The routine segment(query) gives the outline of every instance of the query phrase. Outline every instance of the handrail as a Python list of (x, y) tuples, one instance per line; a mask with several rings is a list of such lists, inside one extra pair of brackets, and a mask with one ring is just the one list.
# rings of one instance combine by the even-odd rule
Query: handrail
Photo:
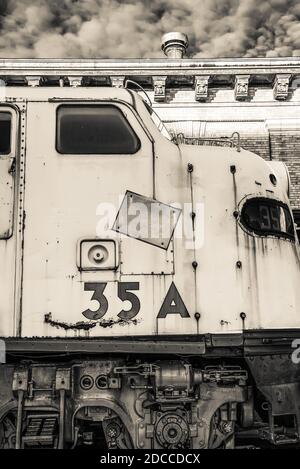
[(239, 132), (235, 132), (229, 137), (187, 137), (182, 133), (174, 135), (172, 140), (177, 144), (203, 145), (214, 146), (228, 146), (232, 148), (236, 148), (239, 153), (241, 151), (240, 136)]

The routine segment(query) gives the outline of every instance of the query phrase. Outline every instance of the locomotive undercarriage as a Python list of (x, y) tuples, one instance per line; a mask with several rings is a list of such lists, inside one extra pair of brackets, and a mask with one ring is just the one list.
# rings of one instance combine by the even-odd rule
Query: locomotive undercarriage
[(0, 448), (43, 448), (164, 449), (237, 448), (298, 446), (300, 439), (300, 383), (298, 368), (291, 360), (291, 356), (282, 347), (271, 344), (268, 348), (269, 354), (258, 345), (252, 355), (246, 356), (244, 349), (231, 347), (219, 349), (217, 353), (210, 353), (194, 356), (157, 355), (107, 355), (91, 356), (78, 360), (75, 355), (70, 355), (68, 359), (58, 354), (57, 358), (32, 356), (22, 360), (11, 359), (11, 363), (0, 365)]

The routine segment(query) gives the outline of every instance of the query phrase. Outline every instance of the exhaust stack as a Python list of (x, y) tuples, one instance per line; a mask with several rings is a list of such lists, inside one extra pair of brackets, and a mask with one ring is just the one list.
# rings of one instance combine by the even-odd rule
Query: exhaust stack
[(178, 32), (170, 32), (162, 35), (162, 43), (161, 47), (164, 53), (168, 58), (175, 59), (180, 59), (185, 56), (188, 45), (188, 37), (184, 33)]

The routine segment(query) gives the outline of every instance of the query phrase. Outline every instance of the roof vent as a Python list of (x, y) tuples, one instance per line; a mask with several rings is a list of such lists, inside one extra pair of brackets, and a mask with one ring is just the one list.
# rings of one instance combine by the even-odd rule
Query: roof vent
[(188, 37), (184, 33), (178, 32), (170, 32), (162, 35), (162, 45), (161, 47), (165, 55), (169, 58), (179, 59), (183, 58), (186, 52), (188, 45)]

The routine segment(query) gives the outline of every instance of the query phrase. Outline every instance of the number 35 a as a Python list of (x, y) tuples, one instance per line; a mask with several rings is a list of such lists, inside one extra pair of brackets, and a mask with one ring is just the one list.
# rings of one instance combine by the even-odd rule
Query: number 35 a
[[(131, 308), (128, 310), (121, 310), (117, 317), (125, 320), (129, 320), (134, 318), (140, 310), (140, 300), (132, 291), (139, 290), (139, 282), (118, 282), (118, 297), (123, 301), (129, 301), (131, 304)], [(97, 310), (93, 311), (89, 309), (85, 310), (82, 314), (89, 320), (98, 320), (102, 318), (106, 313), (108, 309), (108, 301), (105, 295), (104, 296), (104, 291), (107, 285), (107, 282), (103, 283), (84, 283), (84, 291), (92, 291), (94, 292), (90, 300), (95, 300), (98, 302), (99, 306)]]

